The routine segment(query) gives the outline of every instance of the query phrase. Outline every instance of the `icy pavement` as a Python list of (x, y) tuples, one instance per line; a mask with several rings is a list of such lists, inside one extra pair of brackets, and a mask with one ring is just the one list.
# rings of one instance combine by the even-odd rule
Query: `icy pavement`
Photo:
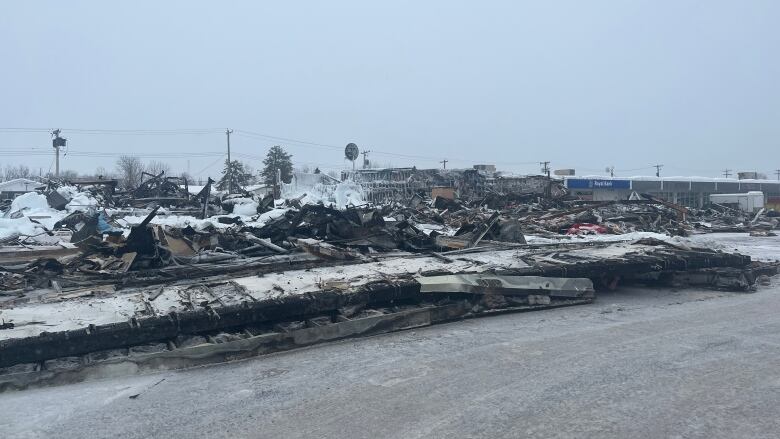
[(780, 425), (776, 412), (780, 397), (780, 291), (776, 285), (748, 295), (707, 291), (628, 289), (600, 296), (592, 305), (479, 319), (363, 339), (350, 340), (223, 365), (0, 394), (0, 436), (17, 438), (274, 437), (297, 438), (523, 437), (634, 438), (680, 437), (691, 438), (776, 438)]
[[(253, 437), (322, 438), (365, 437), (520, 437), (645, 438), (668, 437), (703, 438), (775, 438), (780, 428), (776, 407), (780, 404), (780, 281), (773, 277), (771, 286), (760, 287), (754, 295), (698, 290), (628, 288), (601, 294), (591, 305), (479, 319), (363, 339), (356, 339), (215, 366), (0, 394), (0, 437), (33, 438)], [(756, 257), (777, 255), (777, 238), (750, 238), (743, 234), (695, 236)]]

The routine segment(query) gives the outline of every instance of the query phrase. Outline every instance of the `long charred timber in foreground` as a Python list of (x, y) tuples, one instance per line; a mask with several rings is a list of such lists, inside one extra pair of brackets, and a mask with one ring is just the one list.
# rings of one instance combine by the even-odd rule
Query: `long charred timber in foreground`
[[(355, 291), (347, 292), (332, 290), (260, 301), (245, 301), (238, 305), (217, 307), (207, 306), (197, 310), (143, 318), (136, 318), (123, 322), (52, 333), (44, 333), (37, 336), (0, 341), (0, 368), (22, 363), (28, 363), (163, 340), (173, 339), (182, 334), (195, 334), (250, 325), (271, 325), (290, 320), (303, 320), (326, 313), (336, 316), (349, 307), (380, 306), (390, 306), (396, 303), (419, 304), (431, 298), (426, 294), (421, 293), (420, 283), (412, 278), (371, 283), (360, 287)], [(576, 291), (566, 291), (563, 295), (560, 288), (508, 290), (513, 299), (505, 303), (515, 305), (535, 304), (550, 305), (560, 298), (566, 300), (578, 300), (582, 303), (591, 301), (594, 296), (593, 284), (587, 279), (580, 279), (581, 288)], [(453, 289), (453, 295), (439, 295), (440, 300), (467, 300), (477, 306), (486, 294), (508, 294), (503, 291), (490, 290), (469, 294), (459, 294), (459, 290)], [(490, 275), (478, 275), (485, 282), (495, 281), (496, 276)], [(525, 277), (515, 277), (519, 284)]]
[(27, 388), (80, 382), (85, 380), (192, 367), (244, 359), (259, 355), (288, 350), (353, 337), (374, 335), (428, 326), (460, 319), (493, 315), (510, 312), (519, 312), (590, 303), (592, 297), (578, 299), (558, 300), (544, 304), (521, 304), (499, 308), (480, 307), (468, 300), (445, 300), (438, 303), (400, 304), (382, 308), (363, 308), (350, 318), (341, 313), (311, 317), (305, 320), (281, 322), (272, 326), (256, 325), (200, 335), (180, 336), (166, 342), (141, 345), (126, 348), (101, 351), (78, 356), (63, 357), (42, 362), (22, 364), (0, 370), (0, 392)]
[[(442, 311), (448, 318), (438, 317), (428, 319), (426, 324), (506, 310), (516, 310), (587, 303), (593, 300), (593, 287), (573, 288), (567, 282), (551, 284), (547, 291), (540, 291), (523, 284), (522, 276), (551, 276), (601, 281), (606, 277), (643, 280), (640, 275), (651, 273), (659, 274), (724, 267), (738, 271), (750, 270), (750, 257), (724, 253), (684, 252), (658, 252), (614, 259), (603, 259), (561, 266), (550, 264), (492, 273), (455, 273), (469, 276), (463, 280), (468, 286), (459, 287), (450, 279), (443, 279), (439, 285), (452, 284), (452, 294), (441, 288), (421, 292), (420, 282), (410, 275), (370, 283), (344, 291), (333, 289), (266, 300), (248, 300), (236, 305), (207, 304), (188, 311), (134, 318), (126, 321), (0, 341), (0, 367), (6, 367), (5, 376), (17, 370), (16, 364), (23, 370), (34, 369), (44, 371), (51, 360), (77, 357), (80, 365), (91, 364), (94, 354), (114, 350), (128, 350), (151, 343), (163, 343), (172, 348), (178, 348), (176, 340), (189, 336), (213, 336), (221, 331), (240, 331), (251, 327), (248, 337), (266, 335), (262, 349), (249, 349), (249, 355), (287, 349), (340, 338), (375, 333), (378, 327), (389, 328), (385, 332), (404, 328), (404, 324), (385, 324), (380, 321), (362, 330), (349, 325), (335, 326), (321, 336), (316, 334), (302, 342), (300, 336), (267, 336), (268, 332), (286, 334), (285, 324), (291, 322), (314, 322), (326, 318), (326, 326), (350, 321), (356, 310), (384, 308), (390, 309), (392, 314), (406, 306), (422, 309), (460, 304), (462, 311)], [(445, 272), (426, 272), (423, 277), (454, 274)], [(306, 328), (315, 330), (316, 324), (305, 323)], [(389, 322), (398, 322), (392, 317), (387, 317)], [(514, 278), (501, 280), (501, 275)]]

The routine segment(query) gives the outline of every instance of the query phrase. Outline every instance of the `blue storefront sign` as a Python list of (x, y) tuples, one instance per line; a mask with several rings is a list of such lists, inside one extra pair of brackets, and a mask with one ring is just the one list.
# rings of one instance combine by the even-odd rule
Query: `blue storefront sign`
[(631, 189), (631, 180), (613, 180), (591, 179), (566, 179), (566, 187), (570, 189)]

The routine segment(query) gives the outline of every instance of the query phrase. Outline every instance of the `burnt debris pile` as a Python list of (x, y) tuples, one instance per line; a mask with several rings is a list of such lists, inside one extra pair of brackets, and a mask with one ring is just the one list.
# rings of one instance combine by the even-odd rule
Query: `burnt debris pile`
[[(58, 365), (68, 364), (67, 371), (133, 361), (142, 371), (173, 355), (181, 367), (226, 359), (226, 352), (248, 355), (301, 346), (349, 335), (363, 335), (503, 312), (582, 304), (594, 301), (597, 291), (632, 283), (680, 287), (688, 285), (730, 291), (751, 291), (777, 271), (776, 264), (753, 261), (747, 256), (695, 245), (684, 237), (698, 233), (741, 232), (770, 237), (779, 224), (776, 211), (764, 209), (749, 213), (721, 204), (693, 210), (649, 195), (633, 194), (629, 200), (599, 202), (575, 199), (559, 181), (537, 176), (529, 179), (497, 179), (488, 185), (473, 172), (438, 174), (412, 171), (386, 183), (318, 180), (315, 189), (274, 198), (269, 192), (239, 190), (229, 194), (213, 189), (212, 182), (196, 188), (181, 179), (149, 174), (135, 191), (118, 191), (116, 180), (53, 181), (8, 203), (0, 223), (0, 368), (0, 388), (21, 388), (57, 375)], [(107, 364), (84, 359), (98, 351)]]

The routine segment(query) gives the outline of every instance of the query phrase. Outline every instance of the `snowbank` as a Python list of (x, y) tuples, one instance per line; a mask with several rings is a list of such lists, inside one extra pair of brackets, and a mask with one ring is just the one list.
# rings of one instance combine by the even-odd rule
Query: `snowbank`
[(290, 199), (299, 197), (302, 204), (314, 204), (321, 203), (325, 205), (332, 205), (339, 209), (343, 209), (351, 205), (358, 205), (365, 204), (364, 199), (364, 193), (361, 185), (352, 181), (346, 181), (340, 182), (330, 177), (320, 174), (313, 174), (295, 173), (292, 182), (288, 184), (282, 184), (281, 190), (283, 198)]
[(34, 192), (29, 192), (16, 197), (12, 202), (10, 212), (15, 212), (21, 210), (34, 210), (49, 209), (49, 205), (45, 196)]
[(251, 216), (257, 214), (258, 203), (254, 201), (244, 202), (235, 205), (233, 209), (233, 213), (237, 215), (246, 216)]
[[(6, 216), (18, 212), (22, 215), (18, 218), (3, 218), (0, 222), (0, 239), (5, 239), (15, 236), (24, 235), (28, 236), (39, 235), (45, 232), (44, 227), (51, 230), (56, 222), (67, 216), (67, 212), (55, 210), (49, 207), (45, 196), (34, 192), (30, 192), (19, 196), (12, 201), (11, 207), (6, 214)], [(32, 218), (40, 224), (31, 221)], [(46, 239), (47, 243), (52, 239)]]
[(351, 205), (357, 205), (364, 204), (363, 191), (360, 185), (354, 182), (349, 181), (345, 181), (337, 184), (334, 194), (336, 207), (341, 209)]
[[(174, 215), (166, 216), (158, 215), (151, 220), (152, 224), (164, 225), (177, 228), (184, 228), (190, 226), (197, 230), (202, 230), (212, 226), (216, 228), (229, 228), (233, 224), (224, 224), (217, 221), (219, 216), (202, 219), (197, 218), (193, 216), (181, 215)], [(255, 214), (257, 205), (254, 206), (253, 216), (245, 215), (223, 215), (221, 216), (234, 217), (239, 216), (245, 224), (257, 227), (261, 227), (270, 220), (277, 218), (285, 214), (290, 209), (274, 209), (260, 215)], [(128, 227), (139, 224), (142, 222), (146, 215), (141, 215), (137, 216), (127, 216), (117, 221), (124, 226)], [(236, 205), (237, 208), (244, 205)]]
[(6, 239), (20, 236), (21, 235), (32, 236), (44, 233), (44, 229), (38, 224), (33, 223), (28, 218), (25, 217), (16, 219), (0, 218), (0, 239)]
[(78, 211), (86, 211), (90, 209), (94, 208), (98, 205), (98, 201), (90, 195), (82, 192), (75, 195), (70, 202), (66, 205), (65, 209), (70, 213)]

